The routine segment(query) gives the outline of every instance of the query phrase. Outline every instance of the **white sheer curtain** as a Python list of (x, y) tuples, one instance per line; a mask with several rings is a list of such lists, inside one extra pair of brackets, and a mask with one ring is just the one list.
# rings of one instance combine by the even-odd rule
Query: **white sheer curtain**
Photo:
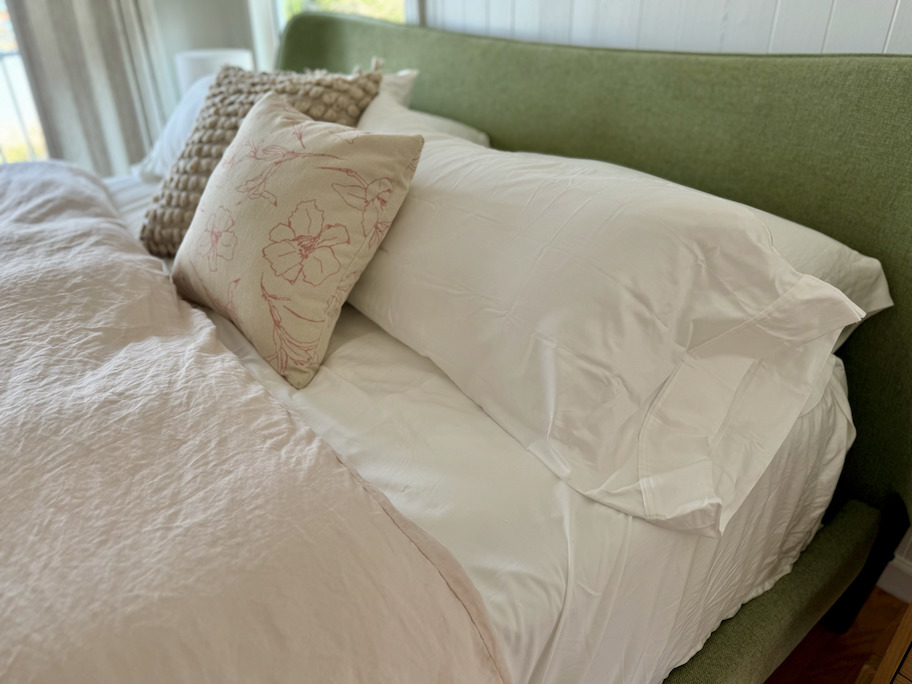
[(163, 126), (166, 114), (174, 106), (174, 87), (149, 0), (7, 0), (44, 129), (50, 156), (69, 160), (92, 169), (103, 176), (127, 172), (131, 164), (141, 159)]

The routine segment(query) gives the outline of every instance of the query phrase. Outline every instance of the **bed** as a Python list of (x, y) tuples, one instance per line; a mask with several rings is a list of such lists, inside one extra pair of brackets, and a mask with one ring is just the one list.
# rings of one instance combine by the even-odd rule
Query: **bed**
[[(325, 68), (342, 74), (380, 55), (387, 70), (418, 69), (411, 107), (463, 122), (487, 133), (495, 148), (609, 161), (780, 215), (820, 231), (883, 262), (895, 306), (865, 322), (826, 363), (796, 424), (717, 538), (659, 526), (582, 496), (493, 421), (437, 366), (369, 318), (370, 292), (355, 293), (360, 312), (346, 305), (330, 340), (322, 368), (304, 390), (295, 390), (224, 315), (193, 316), (194, 336), (231, 350), (216, 355), (219, 379), (241, 384), (255, 401), (270, 401), (272, 420), (309, 426), (342, 458), (332, 477), (365, 482), (364, 491), (447, 579), (450, 593), (417, 573), (410, 580), (428, 589), (400, 607), (428, 629), (421, 647), (415, 629), (396, 632), (397, 620), (363, 621), (390, 633), (386, 649), (427, 649), (428, 661), (456, 659), (455, 669), (435, 671), (441, 680), (555, 681), (762, 681), (826, 612), (837, 627), (850, 621), (908, 524), (910, 475), (909, 380), (902, 339), (912, 326), (906, 310), (911, 209), (908, 131), (912, 68), (905, 57), (744, 57), (632, 52), (538, 45), (458, 35), (332, 15), (306, 14), (289, 22), (277, 61), (281, 69)], [(295, 674), (293, 628), (278, 604), (305, 605), (315, 587), (258, 592), (255, 580), (292, 581), (273, 566), (302, 559), (300, 549), (272, 563), (246, 553), (237, 571), (271, 573), (220, 577), (230, 588), (205, 591), (199, 583), (163, 584), (153, 592), (116, 584), (100, 566), (101, 584), (132, 609), (121, 613), (100, 599), (86, 605), (115, 613), (115, 623), (95, 622), (90, 636), (28, 642), (53, 678), (136, 672), (136, 663), (155, 663), (151, 677), (190, 680), (208, 671), (202, 653), (221, 653), (229, 680)], [(280, 484), (301, 476), (278, 458), (274, 469), (251, 473), (246, 485), (262, 477), (272, 501), (282, 540), (297, 538), (293, 516), (310, 514)], [(115, 221), (136, 234), (156, 185), (128, 178), (107, 180)], [(386, 670), (308, 670), (346, 681), (422, 678), (396, 671), (404, 658), (384, 659), (365, 645)], [(402, 569), (376, 549), (376, 574), (393, 583)], [(845, 384), (858, 434), (843, 466), (840, 444), (820, 445), (841, 435), (842, 448), (851, 440)], [(450, 143), (428, 138), (421, 159), (428, 162)], [(30, 660), (21, 650), (3, 655), (7, 673)], [(237, 528), (238, 540), (272, 535), (253, 525)], [(201, 515), (203, 529), (232, 531), (227, 512), (219, 525)], [(328, 640), (337, 658), (359, 642)], [(246, 510), (243, 493), (218, 501)], [(139, 271), (149, 265), (140, 251), (130, 256)], [(233, 612), (220, 605), (230, 597), (247, 612)], [(58, 604), (72, 600), (57, 578)], [(150, 513), (140, 511), (135, 524), (146, 530)], [(397, 244), (385, 241), (379, 265)], [(226, 646), (244, 654), (224, 659)], [(168, 627), (184, 637), (169, 642)], [(164, 554), (168, 569), (181, 564)]]

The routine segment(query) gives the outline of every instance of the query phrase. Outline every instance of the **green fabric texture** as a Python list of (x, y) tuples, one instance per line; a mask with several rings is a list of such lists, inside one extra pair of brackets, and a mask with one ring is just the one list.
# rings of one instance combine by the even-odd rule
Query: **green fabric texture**
[[(724, 621), (698, 653), (684, 665), (673, 670), (665, 684), (746, 684), (764, 681), (822, 616), (859, 572), (876, 533), (879, 519), (878, 511), (857, 501), (850, 501), (817, 535), (795, 564), (792, 571), (777, 582), (774, 589), (745, 604), (734, 618)], [(795, 612), (794, 606), (804, 606), (803, 611)]]
[(912, 335), (912, 102), (912, 56), (746, 56), (630, 51), (525, 43), (450, 33), (338, 15), (307, 13), (294, 18), (288, 25), (278, 55), (278, 67), (296, 70), (318, 66), (345, 73), (357, 65), (368, 67), (373, 56), (384, 58), (388, 70), (419, 68), (412, 101), (413, 108), (454, 118), (488, 132), (496, 148), (551, 153), (611, 161), (757, 207), (814, 228), (882, 261), (898, 306), (864, 324), (844, 348), (858, 435), (840, 485), (842, 499), (857, 498), (879, 507), (890, 490), (898, 491), (912, 514), (912, 370), (907, 351)]

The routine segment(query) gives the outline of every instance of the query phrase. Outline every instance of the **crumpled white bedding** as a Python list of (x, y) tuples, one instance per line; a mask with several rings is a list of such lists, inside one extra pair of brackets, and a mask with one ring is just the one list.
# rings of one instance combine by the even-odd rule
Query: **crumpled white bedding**
[(590, 500), (563, 483), (459, 391), (436, 366), (397, 341), (352, 308), (344, 308), (322, 368), (306, 390), (293, 390), (256, 352), (231, 323), (213, 313), (221, 338), (270, 392), (324, 436), (345, 459), (389, 497), (396, 507), (448, 548), (460, 562), (485, 600), (515, 681), (553, 683), (658, 682), (695, 652), (720, 622), (783, 576), (814, 534), (830, 498), (853, 434), (841, 364), (832, 356), (814, 396), (771, 465), (719, 540), (663, 529)]
[(132, 236), (139, 240), (144, 217), (153, 197), (159, 188), (160, 182), (148, 182), (137, 176), (131, 175), (103, 178), (103, 183), (123, 222)]
[(124, 231), (97, 178), (58, 162), (0, 167), (0, 502), (0, 680), (14, 682), (353, 682), (510, 681), (481, 598), (450, 553), (395, 510), (381, 493), (363, 481), (318, 435), (274, 400), (219, 341), (207, 316), (180, 300), (160, 266)]
[(802, 415), (763, 476), (718, 540), (662, 529), (590, 500), (567, 486), (490, 419), (431, 363), (388, 335), (351, 307), (344, 308), (320, 372), (306, 390), (296, 391), (270, 368), (230, 322), (212, 313), (220, 337), (270, 392), (321, 434), (363, 477), (383, 491), (400, 511), (452, 551), (484, 598), (514, 681), (555, 683), (658, 682), (697, 651), (721, 620), (734, 614), (741, 603), (765, 591), (788, 570), (816, 531), (841, 469), (845, 451), (853, 436), (841, 363), (832, 357)]

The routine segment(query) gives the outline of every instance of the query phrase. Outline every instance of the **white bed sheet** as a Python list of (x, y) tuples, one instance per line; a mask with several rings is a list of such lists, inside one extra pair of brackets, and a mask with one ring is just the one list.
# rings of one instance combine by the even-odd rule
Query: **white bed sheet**
[(150, 207), (152, 198), (157, 191), (160, 184), (156, 182), (146, 182), (137, 176), (126, 175), (106, 178), (102, 180), (107, 189), (115, 206), (120, 212), (129, 233), (138, 239), (146, 210)]
[[(349, 306), (344, 308), (321, 370), (307, 389), (296, 391), (274, 372), (230, 322), (212, 313), (221, 339), (272, 393), (324, 437), (363, 477), (383, 491), (400, 511), (442, 543), (458, 559), (485, 600), (515, 682), (658, 682), (698, 650), (718, 624), (785, 574), (815, 533), (841, 470), (845, 448), (853, 435), (842, 370), (836, 358), (831, 359), (817, 392), (772, 463), (719, 540), (663, 529), (590, 500), (569, 488), (490, 419), (430, 362), (397, 341)], [(135, 209), (141, 181), (108, 183), (116, 204), (123, 198), (132, 200), (131, 233), (143, 215)]]

